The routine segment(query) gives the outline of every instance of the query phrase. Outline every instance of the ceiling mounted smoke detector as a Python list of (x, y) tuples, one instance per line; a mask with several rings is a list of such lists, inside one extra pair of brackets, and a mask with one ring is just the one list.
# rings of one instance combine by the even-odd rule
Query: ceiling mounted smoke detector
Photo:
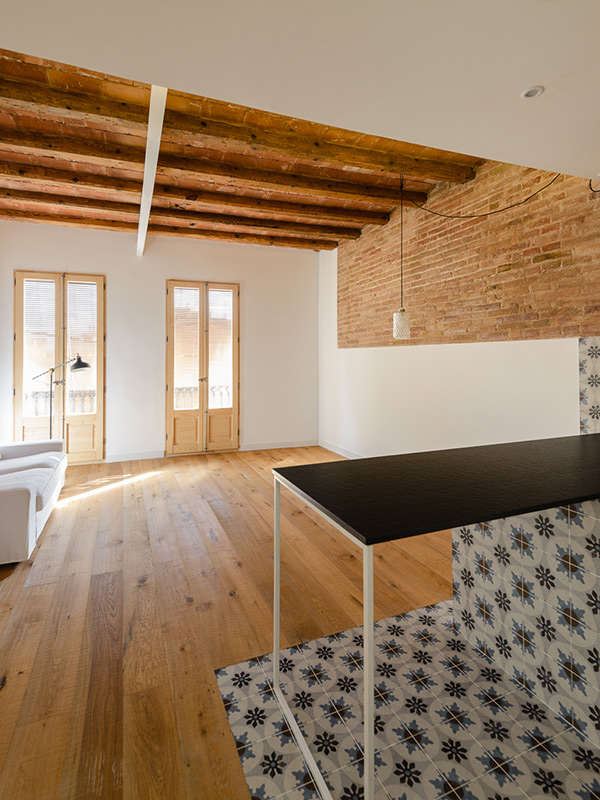
[(539, 96), (545, 91), (545, 86), (537, 85), (524, 90), (521, 94), (521, 99), (532, 99)]

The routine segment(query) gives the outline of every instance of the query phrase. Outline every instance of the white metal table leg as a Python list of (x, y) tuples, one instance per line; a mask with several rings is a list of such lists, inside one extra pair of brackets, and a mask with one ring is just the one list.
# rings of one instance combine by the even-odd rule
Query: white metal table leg
[(274, 630), (273, 657), (273, 684), (275, 689), (279, 689), (279, 669), (280, 637), (280, 483), (275, 478), (274, 485), (274, 612)]
[(375, 709), (374, 698), (374, 605), (373, 582), (373, 549), (371, 545), (363, 548), (363, 627), (364, 649), (364, 776), (365, 800), (374, 800), (375, 794), (374, 734), (374, 713)]
[(334, 800), (315, 760), (301, 731), (287, 700), (279, 685), (280, 627), (280, 482), (275, 478), (274, 489), (274, 637), (273, 662), (273, 682), (274, 694), (279, 703), (297, 745), (304, 759), (322, 800)]

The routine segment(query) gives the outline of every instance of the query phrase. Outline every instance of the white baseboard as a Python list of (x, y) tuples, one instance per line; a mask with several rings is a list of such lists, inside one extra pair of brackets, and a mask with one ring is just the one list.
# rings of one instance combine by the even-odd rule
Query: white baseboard
[(249, 444), (244, 444), (240, 446), (240, 450), (244, 451), (259, 450), (280, 449), (300, 447), (305, 447), (316, 446), (320, 443), (316, 440), (305, 440), (303, 441), (279, 442), (270, 442), (266, 443), (262, 442)]
[[(240, 451), (264, 450), (319, 446), (349, 458), (359, 458), (357, 455), (336, 447), (330, 444), (316, 440), (304, 440), (302, 441), (268, 442), (246, 443), (240, 446)], [(164, 457), (164, 451), (146, 451), (148, 452), (126, 453), (111, 454), (106, 456), (105, 461), (110, 463), (115, 462), (129, 461), (151, 459)]]
[(350, 459), (354, 459), (361, 458), (361, 456), (357, 454), (352, 452), (336, 446), (323, 440), (319, 440), (318, 445), (325, 449), (329, 450), (337, 454), (345, 457)]
[(114, 462), (131, 461), (160, 458), (164, 458), (164, 450), (160, 451), (152, 451), (132, 453), (123, 453), (106, 455), (105, 462), (113, 463)]

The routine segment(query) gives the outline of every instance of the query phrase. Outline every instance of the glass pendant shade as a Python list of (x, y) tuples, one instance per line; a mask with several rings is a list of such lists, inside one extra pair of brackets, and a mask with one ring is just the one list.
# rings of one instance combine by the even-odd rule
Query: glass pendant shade
[(402, 309), (394, 313), (393, 318), (393, 339), (406, 339), (410, 338), (410, 314), (403, 309)]

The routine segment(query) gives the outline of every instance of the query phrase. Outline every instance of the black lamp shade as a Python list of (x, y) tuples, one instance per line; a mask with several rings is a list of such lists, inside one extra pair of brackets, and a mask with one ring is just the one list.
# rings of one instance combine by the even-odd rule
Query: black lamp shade
[(71, 371), (75, 371), (87, 369), (91, 369), (91, 365), (89, 363), (82, 360), (80, 355), (78, 353), (75, 363), (71, 367)]

